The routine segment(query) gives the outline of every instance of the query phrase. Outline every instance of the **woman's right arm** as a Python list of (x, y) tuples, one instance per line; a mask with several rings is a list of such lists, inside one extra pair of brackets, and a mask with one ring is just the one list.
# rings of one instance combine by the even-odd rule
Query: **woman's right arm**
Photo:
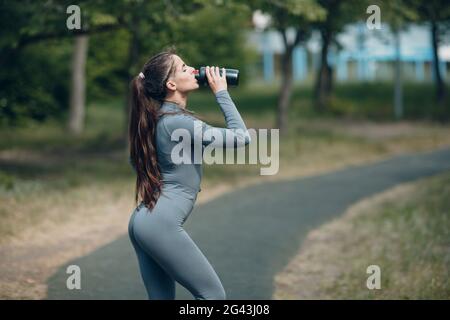
[(171, 135), (175, 129), (182, 128), (188, 130), (193, 143), (200, 143), (204, 145), (210, 145), (216, 147), (241, 147), (251, 143), (251, 138), (244, 122), (227, 90), (227, 82), (224, 68), (221, 76), (218, 67), (212, 68), (206, 67), (206, 73), (210, 87), (214, 94), (224, 116), (226, 124), (226, 128), (214, 127), (192, 116), (184, 114), (180, 114), (167, 118), (166, 127)]
[[(164, 125), (169, 135), (176, 140), (182, 137), (185, 141), (184, 132), (188, 135), (191, 143), (196, 143), (204, 145), (209, 145), (222, 148), (231, 147), (235, 148), (245, 146), (251, 142), (250, 135), (240, 115), (231, 99), (226, 91), (218, 93), (217, 98), (225, 118), (226, 124), (226, 128), (212, 126), (190, 115), (184, 114), (178, 114), (165, 117)], [(178, 129), (185, 130), (185, 132), (177, 131)]]
[[(205, 67), (209, 86), (213, 92), (224, 116), (227, 128), (212, 127), (207, 124), (204, 133), (207, 138), (212, 136), (217, 137), (222, 136), (223, 147), (233, 145), (236, 147), (244, 146), (250, 143), (251, 141), (250, 135), (243, 120), (236, 107), (227, 90), (226, 72), (223, 67), (221, 76), (218, 67)], [(215, 142), (207, 139), (206, 143), (210, 144)], [(220, 140), (216, 146), (220, 147)]]

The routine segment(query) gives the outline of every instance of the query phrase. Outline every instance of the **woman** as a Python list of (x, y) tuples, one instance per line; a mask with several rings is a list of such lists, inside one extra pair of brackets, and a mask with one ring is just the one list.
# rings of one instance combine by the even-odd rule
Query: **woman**
[[(233, 140), (235, 148), (250, 143), (250, 137), (243, 121), (228, 93), (224, 69), (221, 77), (218, 67), (206, 67), (206, 73), (208, 82), (224, 115), (227, 128), (212, 127), (196, 118), (186, 108), (189, 93), (199, 88), (195, 75), (196, 70), (188, 65), (172, 51), (158, 53), (146, 63), (140, 73), (132, 81), (132, 101), (129, 127), (130, 161), (137, 174), (135, 202), (141, 201), (132, 214), (129, 223), (129, 235), (137, 256), (141, 274), (149, 299), (175, 299), (175, 280), (191, 292), (197, 300), (215, 300), (226, 299), (225, 291), (218, 276), (205, 256), (182, 227), (192, 210), (199, 191), (202, 174), (201, 164), (197, 162), (177, 164), (172, 160), (172, 150), (180, 141), (172, 141), (172, 133), (178, 129), (185, 129), (193, 139), (188, 143), (193, 149), (196, 144), (201, 144), (200, 151), (206, 146), (223, 147), (225, 142)], [(201, 130), (194, 130), (194, 126), (201, 125)], [(220, 136), (224, 139), (205, 139)]]

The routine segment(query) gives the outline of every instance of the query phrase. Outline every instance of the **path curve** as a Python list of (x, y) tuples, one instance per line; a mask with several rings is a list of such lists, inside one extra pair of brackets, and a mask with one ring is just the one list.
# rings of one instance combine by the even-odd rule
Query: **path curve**
[[(432, 152), (398, 156), (379, 162), (368, 165), (352, 166), (330, 173), (290, 181), (266, 183), (232, 192), (196, 208), (183, 226), (205, 254), (221, 278), (229, 299), (271, 299), (273, 290), (273, 279), (297, 252), (298, 248), (308, 231), (341, 214), (353, 203), (398, 184), (437, 174), (450, 169), (450, 147)], [(88, 255), (74, 260), (59, 269), (48, 281), (48, 299), (146, 299), (146, 295), (139, 273), (136, 258), (127, 234)], [(81, 290), (67, 290), (66, 285), (66, 267), (72, 263), (81, 267)], [(192, 295), (183, 287), (177, 283), (177, 299), (193, 300)]]

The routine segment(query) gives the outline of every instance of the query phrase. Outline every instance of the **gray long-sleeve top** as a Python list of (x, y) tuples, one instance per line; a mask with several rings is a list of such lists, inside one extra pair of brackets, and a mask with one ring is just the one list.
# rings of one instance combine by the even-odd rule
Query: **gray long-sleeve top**
[[(213, 127), (189, 114), (183, 113), (177, 104), (170, 102), (164, 102), (161, 107), (162, 113), (176, 113), (174, 114), (166, 114), (159, 118), (156, 129), (156, 140), (157, 158), (163, 179), (163, 185), (183, 189), (193, 195), (200, 191), (200, 184), (202, 176), (202, 168), (201, 163), (194, 163), (195, 148), (200, 149), (201, 155), (204, 147), (210, 145), (214, 147), (239, 147), (247, 145), (250, 141), (250, 137), (245, 124), (227, 90), (221, 90), (215, 94), (216, 100), (220, 107), (225, 119), (226, 124), (226, 128)], [(180, 147), (180, 140), (184, 143), (189, 143), (191, 147), (191, 162), (178, 164), (173, 161), (171, 154), (174, 148)], [(189, 137), (191, 141), (185, 141)]]

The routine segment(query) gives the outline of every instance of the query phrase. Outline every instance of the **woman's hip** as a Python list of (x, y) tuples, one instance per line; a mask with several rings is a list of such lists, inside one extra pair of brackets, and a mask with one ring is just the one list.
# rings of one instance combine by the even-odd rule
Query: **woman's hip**
[(140, 227), (145, 226), (145, 231), (147, 232), (163, 230), (169, 231), (173, 228), (178, 229), (178, 227), (182, 226), (192, 211), (195, 202), (180, 195), (164, 193), (160, 196), (153, 209), (149, 209), (142, 203), (134, 210), (130, 218), (129, 224), (133, 226), (136, 229), (143, 229)]

